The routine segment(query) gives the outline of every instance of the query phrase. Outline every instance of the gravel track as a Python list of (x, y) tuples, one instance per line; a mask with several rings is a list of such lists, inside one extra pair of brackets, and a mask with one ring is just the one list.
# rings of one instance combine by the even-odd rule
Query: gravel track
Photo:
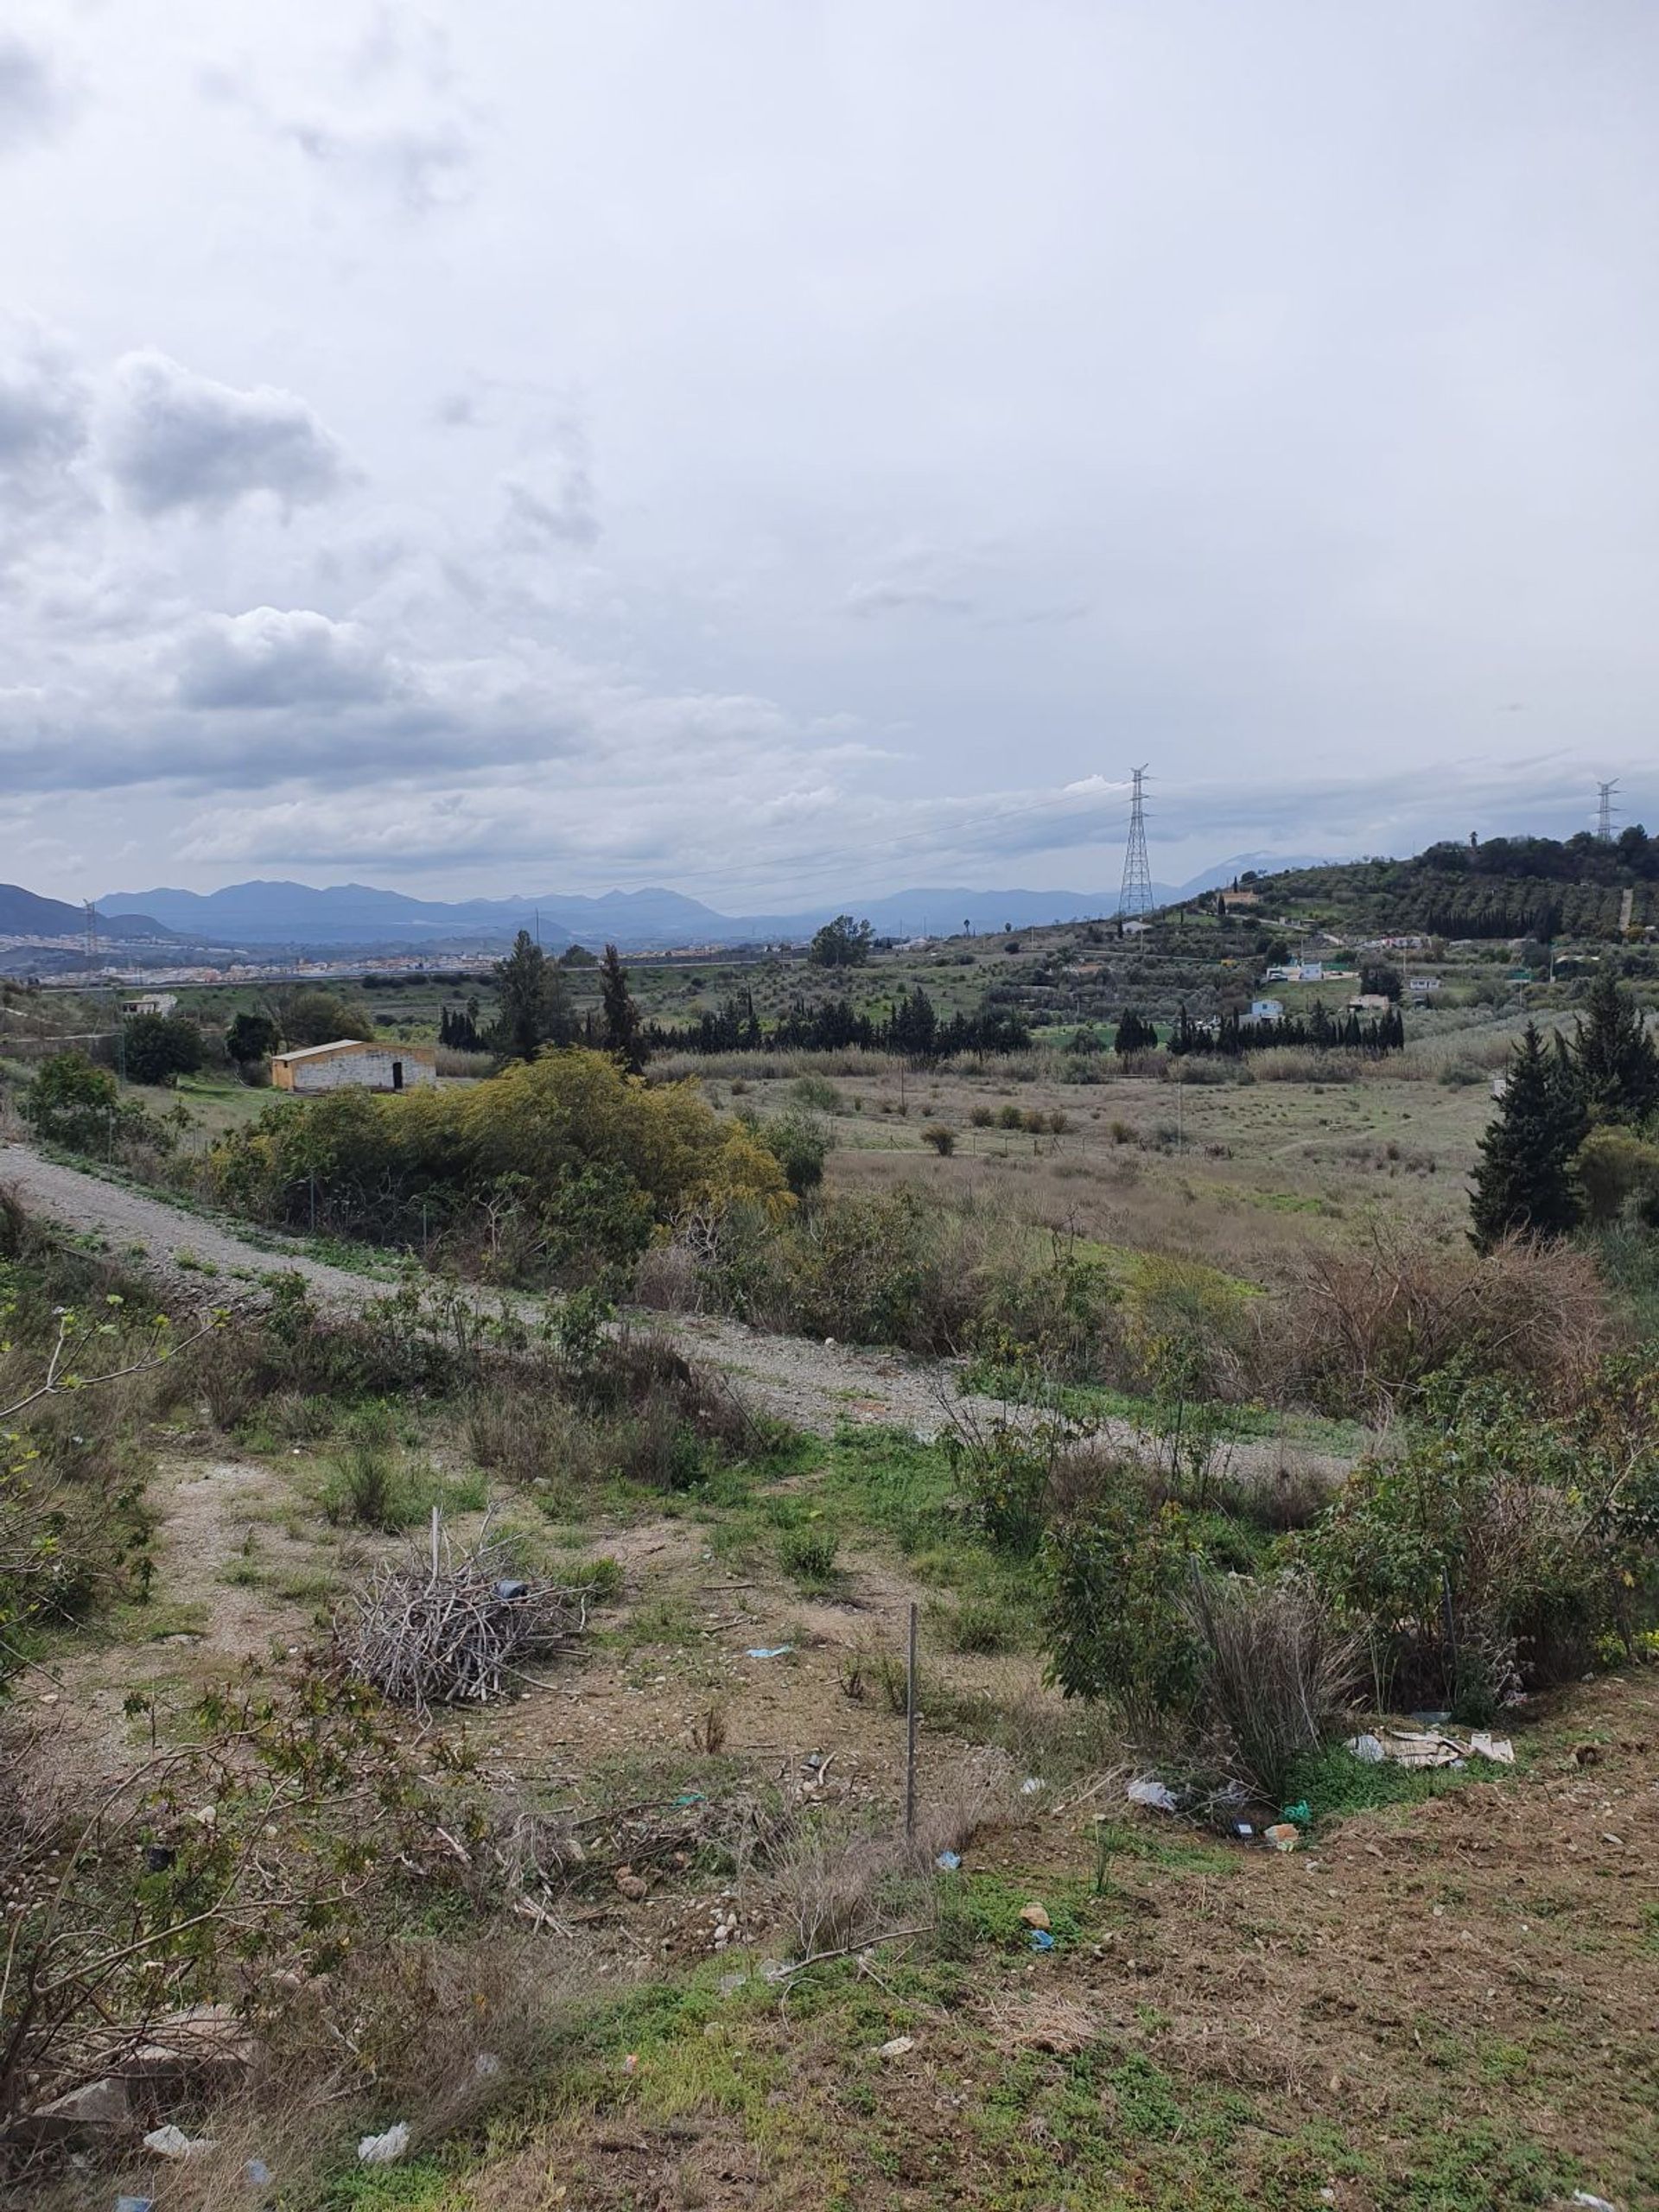
[[(972, 1426), (1023, 1417), (1019, 1410), (961, 1389), (959, 1364), (754, 1331), (719, 1317), (651, 1314), (649, 1325), (675, 1337), (688, 1355), (726, 1375), (746, 1404), (810, 1433), (831, 1436), (845, 1422), (896, 1427), (930, 1440), (962, 1421)], [(319, 1309), (351, 1313), (388, 1293), (389, 1278), (334, 1266), (289, 1244), (261, 1245), (219, 1224), (122, 1185), (44, 1158), (26, 1145), (0, 1144), (0, 1186), (12, 1189), (28, 1210), (76, 1233), (97, 1237), (194, 1305), (226, 1304), (252, 1293), (260, 1278), (278, 1271), (300, 1274)], [(1340, 1478), (1350, 1463), (1298, 1442), (1248, 1439), (1232, 1446), (1227, 1464), (1235, 1474), (1269, 1473), (1281, 1466)], [(1128, 1452), (1146, 1448), (1147, 1438), (1128, 1421), (1103, 1422), (1102, 1439)], [(493, 1311), (504, 1301), (531, 1315), (540, 1313), (540, 1300), (490, 1290), (479, 1297)]]

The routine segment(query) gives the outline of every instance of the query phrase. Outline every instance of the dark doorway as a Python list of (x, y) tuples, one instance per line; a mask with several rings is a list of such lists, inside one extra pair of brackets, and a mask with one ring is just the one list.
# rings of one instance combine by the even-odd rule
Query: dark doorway
[(404, 1086), (404, 1063), (400, 1060), (393, 1060), (391, 1068), (392, 1085), (394, 1091), (400, 1091)]

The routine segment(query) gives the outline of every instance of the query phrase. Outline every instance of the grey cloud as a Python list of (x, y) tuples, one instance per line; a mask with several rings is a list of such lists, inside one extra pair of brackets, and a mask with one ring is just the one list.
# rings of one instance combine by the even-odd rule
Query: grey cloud
[(210, 617), (189, 645), (177, 679), (176, 697), (181, 706), (210, 709), (338, 707), (384, 700), (400, 688), (384, 656), (355, 623), (336, 624), (318, 612), (260, 607), (233, 617)]
[(14, 34), (0, 33), (0, 156), (51, 137), (67, 118), (73, 102), (54, 67), (44, 54)]
[(351, 480), (343, 450), (302, 397), (267, 385), (240, 391), (194, 373), (157, 351), (129, 353), (116, 365), (114, 394), (100, 428), (100, 452), (126, 499), (142, 513), (152, 516), (186, 507), (220, 514), (251, 493), (269, 492), (288, 507), (330, 498)]
[(868, 618), (888, 613), (916, 611), (965, 618), (973, 617), (977, 611), (976, 601), (965, 595), (944, 592), (931, 585), (887, 581), (855, 585), (848, 592), (844, 603), (845, 610), (853, 615)]
[(565, 423), (551, 435), (556, 453), (537, 476), (521, 473), (502, 477), (505, 508), (504, 534), (508, 544), (518, 550), (542, 551), (560, 544), (591, 547), (601, 536), (595, 495), (584, 438), (578, 425)]
[(471, 142), (456, 123), (448, 121), (429, 124), (335, 124), (316, 120), (294, 120), (279, 125), (281, 130), (313, 163), (385, 188), (407, 213), (421, 214), (464, 200), (471, 192), (474, 155)]
[(36, 324), (21, 323), (0, 336), (0, 481), (4, 482), (9, 500), (37, 498), (58, 481), (86, 443), (89, 396), (85, 382), (74, 372), (64, 352)]

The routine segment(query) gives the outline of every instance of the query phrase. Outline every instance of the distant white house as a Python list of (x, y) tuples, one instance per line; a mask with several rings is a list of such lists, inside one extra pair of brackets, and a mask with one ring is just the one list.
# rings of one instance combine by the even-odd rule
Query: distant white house
[(436, 1084), (435, 1052), (428, 1047), (342, 1039), (273, 1056), (271, 1065), (273, 1087), (302, 1095), (312, 1095), (348, 1088), (397, 1092), (410, 1088)]
[(1441, 980), (1439, 976), (1418, 976), (1408, 978), (1408, 990), (1412, 995), (1421, 996), (1438, 992), (1441, 988)]
[(1254, 1020), (1276, 1020), (1282, 1018), (1285, 1011), (1283, 1001), (1274, 997), (1259, 997), (1252, 1000), (1250, 1006), (1250, 1019)]
[(120, 1002), (120, 1012), (123, 1017), (128, 1019), (148, 1015), (164, 1016), (171, 1014), (178, 1005), (177, 995), (167, 993), (151, 993), (124, 999)]
[(1347, 1002), (1347, 1010), (1351, 1012), (1379, 1014), (1389, 1011), (1391, 1001), (1385, 994), (1362, 992), (1350, 998)]

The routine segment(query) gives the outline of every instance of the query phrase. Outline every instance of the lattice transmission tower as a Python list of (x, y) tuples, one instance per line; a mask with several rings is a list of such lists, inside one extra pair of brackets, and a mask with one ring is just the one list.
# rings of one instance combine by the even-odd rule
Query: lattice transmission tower
[(1149, 912), (1154, 905), (1145, 830), (1142, 783), (1147, 772), (1145, 766), (1133, 769), (1130, 821), (1118, 910), (1119, 916), (1139, 917)]
[(84, 912), (83, 938), (86, 955), (90, 959), (96, 959), (99, 950), (99, 917), (94, 902), (86, 900), (83, 904)]
[(1618, 787), (1618, 780), (1599, 783), (1599, 804), (1597, 836), (1601, 842), (1612, 842), (1612, 823), (1616, 810), (1611, 803)]

